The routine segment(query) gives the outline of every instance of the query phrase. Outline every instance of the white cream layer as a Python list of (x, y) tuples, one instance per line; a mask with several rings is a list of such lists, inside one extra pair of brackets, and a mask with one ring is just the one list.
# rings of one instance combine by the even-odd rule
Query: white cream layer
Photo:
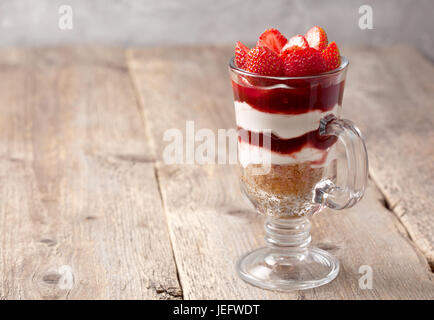
[(337, 105), (331, 110), (326, 112), (322, 112), (318, 110), (296, 115), (278, 114), (263, 112), (257, 110), (251, 107), (248, 103), (235, 101), (235, 105), (236, 121), (238, 126), (246, 130), (257, 132), (269, 129), (276, 135), (284, 139), (294, 138), (302, 135), (308, 132), (318, 129), (320, 121), (323, 118), (327, 115), (333, 113), (337, 115), (339, 106)]
[[(279, 165), (300, 163), (305, 162), (317, 162), (324, 160), (324, 162), (314, 166), (322, 167), (327, 165), (334, 159), (335, 149), (334, 145), (327, 150), (321, 150), (310, 147), (304, 147), (301, 151), (292, 153), (287, 155), (274, 152), (264, 148), (256, 146), (243, 142), (238, 142), (238, 155), (240, 164), (245, 168), (250, 164), (275, 164)], [(324, 155), (328, 158), (323, 159)]]

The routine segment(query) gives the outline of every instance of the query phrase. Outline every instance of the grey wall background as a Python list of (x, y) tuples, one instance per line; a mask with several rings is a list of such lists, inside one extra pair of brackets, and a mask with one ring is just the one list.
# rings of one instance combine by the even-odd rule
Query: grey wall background
[[(270, 0), (266, 1), (240, 0), (117, 0), (0, 0), (0, 46), (31, 46), (73, 44), (95, 44), (128, 46), (185, 44), (202, 43), (233, 44), (237, 39), (249, 43), (254, 43), (258, 35), (267, 28), (276, 27), (286, 34), (304, 33), (311, 26), (317, 24), (323, 26), (331, 38), (341, 44), (351, 43), (372, 45), (404, 43), (416, 47), (434, 61), (434, 0), (365, 0)], [(360, 30), (358, 26), (359, 15), (358, 10), (362, 4), (369, 4), (373, 7), (374, 30)], [(62, 30), (58, 28), (59, 6), (64, 4), (72, 6), (74, 26), (73, 30)]]

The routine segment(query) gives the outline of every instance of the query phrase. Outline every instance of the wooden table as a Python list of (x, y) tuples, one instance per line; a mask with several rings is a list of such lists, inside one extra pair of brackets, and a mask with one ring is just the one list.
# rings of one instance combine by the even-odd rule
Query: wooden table
[[(434, 66), (413, 49), (405, 47), (363, 48), (344, 47), (343, 51), (351, 62), (344, 100), (344, 115), (357, 123), (365, 135), (370, 157), (370, 182), (365, 198), (354, 208), (341, 212), (326, 211), (313, 218), (313, 243), (337, 255), (341, 262), (341, 272), (336, 280), (322, 288), (285, 294), (257, 289), (241, 281), (236, 275), (234, 265), (240, 255), (263, 244), (262, 220), (241, 197), (234, 165), (169, 165), (162, 162), (163, 132), (171, 127), (185, 130), (186, 120), (194, 120), (196, 128), (234, 128), (234, 113), (227, 63), (233, 48), (206, 46), (135, 49), (66, 47), (35, 49), (0, 49), (0, 56), (0, 299), (375, 299), (434, 298), (433, 276), (430, 266), (434, 266), (434, 223), (432, 215), (434, 183)], [(362, 290), (359, 285), (359, 267), (369, 265), (373, 271), (373, 288)]]

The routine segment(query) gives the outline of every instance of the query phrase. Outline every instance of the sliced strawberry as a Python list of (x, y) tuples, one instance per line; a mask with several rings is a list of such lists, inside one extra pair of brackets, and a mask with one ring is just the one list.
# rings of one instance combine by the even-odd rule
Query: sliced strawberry
[(269, 29), (262, 33), (257, 44), (257, 46), (263, 46), (267, 47), (272, 50), (276, 53), (279, 54), (287, 42), (287, 39), (276, 29)]
[(296, 45), (289, 47), (283, 50), (280, 56), (281, 60), (284, 62), (289, 55), (294, 51), (298, 50), (302, 50), (304, 49), (297, 45)]
[(295, 76), (306, 76), (318, 74), (324, 72), (325, 70), (324, 62), (321, 54), (318, 50), (311, 48), (307, 48), (301, 49), (302, 48), (290, 51), (289, 51), (282, 57), (284, 60), (284, 72), (286, 76), (294, 77)]
[(283, 74), (283, 68), (282, 61), (279, 57), (277, 53), (267, 47), (255, 47), (249, 51), (247, 56), (245, 60), (244, 69), (250, 72), (262, 75), (271, 76), (279, 76)]
[(325, 50), (323, 50), (321, 54), (323, 58), (326, 70), (327, 71), (333, 70), (339, 67), (341, 63), (340, 55), (339, 50), (337, 45), (334, 41), (329, 44)]
[(313, 26), (305, 35), (305, 37), (310, 47), (314, 48), (320, 51), (324, 50), (327, 47), (328, 41), (326, 32), (322, 28), (318, 26)]
[(239, 68), (243, 68), (245, 61), (245, 59), (250, 49), (239, 41), (236, 43), (235, 52), (235, 60), (236, 64)]
[(282, 52), (283, 52), (288, 49), (294, 47), (292, 46), (297, 46), (301, 48), (308, 48), (309, 46), (308, 42), (307, 41), (303, 35), (296, 35), (289, 39), (285, 46), (282, 48)]

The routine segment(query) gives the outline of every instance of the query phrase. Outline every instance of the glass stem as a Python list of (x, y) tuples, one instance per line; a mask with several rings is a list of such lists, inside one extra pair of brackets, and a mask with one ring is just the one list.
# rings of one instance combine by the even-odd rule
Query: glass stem
[(301, 217), (299, 218), (292, 218), (282, 219), (284, 218), (277, 219), (267, 218), (265, 225), (265, 230), (266, 232), (265, 239), (267, 246), (276, 250), (276, 249), (283, 255), (287, 257), (294, 257), (298, 259), (304, 258), (308, 253), (308, 247), (311, 241), (311, 234), (310, 236), (311, 225), (308, 218)]

